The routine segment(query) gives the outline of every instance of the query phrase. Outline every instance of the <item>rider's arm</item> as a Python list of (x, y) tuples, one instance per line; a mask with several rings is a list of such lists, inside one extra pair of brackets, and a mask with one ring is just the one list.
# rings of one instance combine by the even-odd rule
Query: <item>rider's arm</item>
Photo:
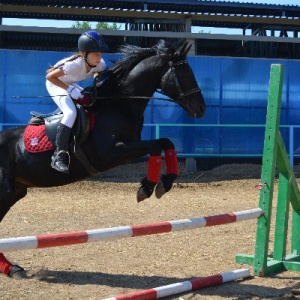
[(48, 80), (55, 85), (66, 90), (69, 88), (69, 85), (68, 85), (60, 80), (59, 77), (61, 77), (65, 75), (65, 73), (63, 69), (57, 68), (50, 72), (46, 75), (46, 79)]
[(75, 85), (76, 86), (70, 85), (69, 85), (60, 80), (59, 77), (64, 76), (65, 74), (64, 70), (59, 68), (58, 68), (51, 71), (46, 75), (46, 79), (48, 80), (55, 85), (66, 90), (71, 97), (73, 99), (77, 99), (83, 97), (82, 93), (81, 95), (81, 90), (82, 90), (79, 86)]

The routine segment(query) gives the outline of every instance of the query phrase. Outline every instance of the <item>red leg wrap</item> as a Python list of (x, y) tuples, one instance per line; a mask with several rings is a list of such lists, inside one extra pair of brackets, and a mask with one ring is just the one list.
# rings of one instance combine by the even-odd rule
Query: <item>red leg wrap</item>
[(5, 257), (2, 252), (1, 254), (0, 252), (0, 272), (4, 273), (4, 274), (8, 275), (13, 266)]
[(160, 175), (161, 169), (162, 160), (161, 156), (153, 156), (151, 154), (148, 160), (147, 179), (152, 182), (157, 183), (158, 183), (160, 179)]
[(179, 174), (178, 165), (177, 157), (177, 153), (175, 150), (171, 149), (165, 151), (165, 155), (166, 173), (169, 174), (174, 174), (178, 175)]

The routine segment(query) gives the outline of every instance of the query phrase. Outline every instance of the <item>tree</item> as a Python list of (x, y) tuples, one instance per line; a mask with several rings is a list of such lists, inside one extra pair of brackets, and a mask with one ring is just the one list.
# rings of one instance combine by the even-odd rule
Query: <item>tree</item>
[[(96, 25), (95, 29), (100, 30), (119, 30), (121, 27), (121, 25), (119, 25), (116, 23), (115, 22), (111, 25), (107, 23), (102, 22), (98, 22)], [(92, 29), (92, 27), (90, 23), (86, 21), (81, 21), (83, 22), (77, 21), (72, 25), (72, 28), (81, 29)]]
[(81, 29), (92, 29), (91, 24), (90, 26), (89, 22), (85, 21), (81, 22), (80, 21), (76, 21), (73, 25), (72, 23), (72, 28)]
[(119, 30), (121, 27), (121, 25), (119, 25), (116, 23), (115, 22), (110, 25), (108, 23), (98, 22), (96, 25), (96, 29), (101, 30), (101, 29), (106, 30)]

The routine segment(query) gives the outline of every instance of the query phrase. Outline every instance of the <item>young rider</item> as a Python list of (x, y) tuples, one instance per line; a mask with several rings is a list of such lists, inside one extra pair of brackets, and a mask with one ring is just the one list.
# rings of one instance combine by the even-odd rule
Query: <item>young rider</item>
[(56, 149), (51, 160), (51, 166), (58, 171), (65, 173), (69, 173), (69, 160), (68, 145), (71, 132), (73, 126), (76, 118), (76, 107), (73, 101), (84, 96), (80, 93), (84, 89), (75, 83), (92, 77), (92, 76), (96, 77), (98, 73), (105, 69), (106, 66), (101, 54), (108, 49), (102, 37), (95, 31), (89, 31), (82, 34), (78, 40), (78, 48), (80, 52), (77, 54), (59, 61), (51, 68), (47, 70), (46, 81), (46, 87), (49, 93), (52, 97), (54, 101), (63, 113), (63, 117), (57, 129), (56, 142), (55, 141)]

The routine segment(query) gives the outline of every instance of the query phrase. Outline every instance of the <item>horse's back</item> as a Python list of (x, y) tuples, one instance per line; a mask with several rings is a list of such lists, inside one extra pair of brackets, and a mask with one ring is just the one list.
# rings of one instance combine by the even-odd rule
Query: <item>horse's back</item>
[(1, 144), (11, 140), (18, 139), (24, 132), (26, 126), (20, 126), (20, 127), (5, 129), (1, 131), (0, 132), (0, 142)]
[[(3, 151), (15, 152), (14, 151), (15, 147), (18, 142), (19, 141), (24, 138), (23, 137), (25, 128), (25, 126), (21, 126), (21, 127), (6, 129), (2, 131), (0, 131), (0, 153), (4, 155)], [(1, 154), (2, 159), (0, 160), (4, 159)]]

